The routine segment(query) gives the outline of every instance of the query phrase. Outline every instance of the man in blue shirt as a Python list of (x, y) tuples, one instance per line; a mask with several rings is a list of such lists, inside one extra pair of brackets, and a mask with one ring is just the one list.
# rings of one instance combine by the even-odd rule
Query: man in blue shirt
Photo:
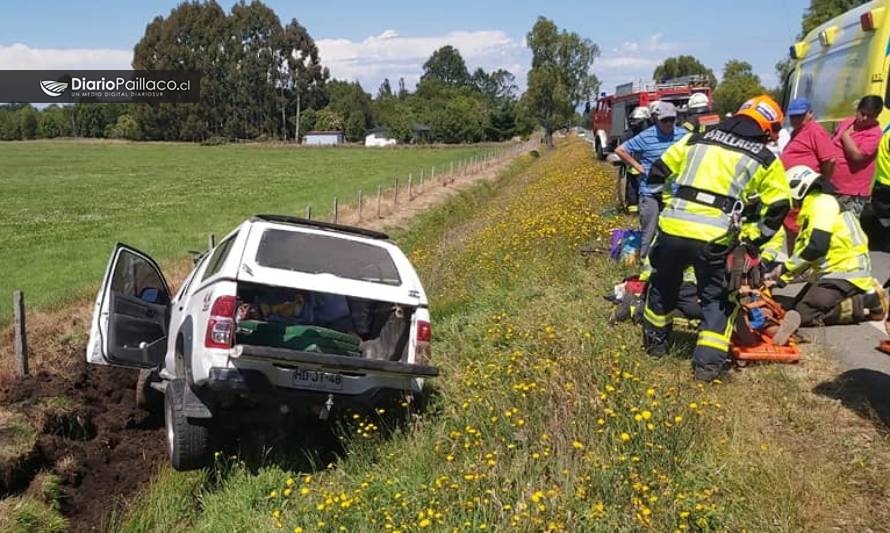
[(649, 185), (648, 174), (653, 163), (659, 160), (662, 155), (669, 147), (689, 132), (676, 125), (677, 113), (675, 106), (667, 102), (659, 102), (656, 108), (656, 123), (616, 148), (615, 154), (627, 164), (637, 170), (642, 176), (639, 188), (639, 210), (641, 230), (641, 258), (646, 258), (657, 228), (658, 216), (662, 207), (660, 203), (662, 185)]

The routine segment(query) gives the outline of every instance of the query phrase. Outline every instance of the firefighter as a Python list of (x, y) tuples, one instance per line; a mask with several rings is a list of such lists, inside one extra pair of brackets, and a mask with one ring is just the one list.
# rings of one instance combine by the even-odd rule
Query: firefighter
[(687, 103), (686, 110), (686, 118), (680, 126), (690, 132), (694, 132), (703, 133), (713, 127), (706, 124), (712, 122), (716, 122), (719, 118), (715, 115), (710, 115), (710, 102), (707, 95), (703, 93), (693, 93)]
[(741, 213), (749, 198), (757, 195), (761, 204), (759, 222), (751, 243), (757, 247), (775, 234), (790, 206), (790, 191), (781, 163), (765, 145), (781, 128), (784, 112), (770, 96), (762, 95), (747, 101), (735, 115), (722, 121), (710, 132), (689, 134), (670, 148), (652, 166), (649, 177), (655, 185), (663, 184), (665, 207), (658, 219), (659, 232), (650, 256), (654, 270), (648, 293), (643, 322), (644, 344), (649, 354), (656, 357), (665, 355), (672, 324), (670, 314), (675, 309), (684, 270), (691, 265), (694, 269), (703, 318), (692, 360), (695, 379), (705, 381), (717, 379), (725, 370), (731, 332), (737, 310), (737, 303), (724, 287), (727, 255), (737, 242)]
[[(807, 285), (796, 298), (793, 308), (785, 316), (804, 326), (847, 324), (883, 318), (886, 305), (882, 288), (872, 276), (867, 238), (860, 225), (854, 211), (843, 208), (835, 196), (825, 191), (822, 176), (807, 166), (799, 165), (788, 170), (793, 203), (800, 205), (799, 223), (802, 229), (795, 241), (792, 256), (767, 275), (767, 279), (782, 286), (809, 269), (818, 280)], [(780, 345), (796, 328), (786, 330), (784, 323), (774, 339)]]

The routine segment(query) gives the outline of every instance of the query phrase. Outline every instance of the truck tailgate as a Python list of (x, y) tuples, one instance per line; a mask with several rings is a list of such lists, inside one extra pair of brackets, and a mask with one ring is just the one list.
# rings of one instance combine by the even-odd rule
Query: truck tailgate
[(307, 352), (282, 348), (250, 345), (237, 345), (233, 359), (245, 359), (286, 364), (306, 364), (320, 367), (329, 370), (352, 372), (366, 372), (370, 373), (416, 377), (437, 377), (439, 372), (436, 367), (392, 361), (369, 359), (354, 357)]

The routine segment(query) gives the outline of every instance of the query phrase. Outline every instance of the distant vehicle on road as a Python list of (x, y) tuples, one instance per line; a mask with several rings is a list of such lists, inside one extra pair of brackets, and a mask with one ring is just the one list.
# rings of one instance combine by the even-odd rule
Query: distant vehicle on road
[(115, 246), (96, 300), (86, 358), (89, 363), (141, 369), (136, 403), (163, 402), (168, 451), (173, 467), (182, 471), (207, 465), (214, 430), (247, 422), (277, 420), (284, 413), (325, 418), (341, 406), (373, 407), (387, 397), (422, 394), (424, 379), (438, 375), (437, 369), (427, 365), (431, 336), (428, 301), (417, 274), (404, 253), (381, 232), (278, 215), (257, 215), (241, 224), (209, 252), (201, 256), (175, 296), (154, 259), (124, 243)]

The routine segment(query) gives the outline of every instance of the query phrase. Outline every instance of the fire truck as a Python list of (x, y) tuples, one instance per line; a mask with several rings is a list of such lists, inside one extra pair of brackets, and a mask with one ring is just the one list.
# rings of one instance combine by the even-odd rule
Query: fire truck
[(614, 94), (608, 96), (604, 93), (596, 101), (593, 116), (594, 143), (598, 158), (602, 160), (617, 147), (628, 128), (627, 119), (637, 106), (646, 106), (655, 101), (663, 101), (673, 103), (682, 114), (690, 97), (696, 93), (704, 93), (711, 101), (711, 89), (707, 78), (703, 76), (688, 76), (658, 83), (651, 81), (631, 82), (617, 86)]

